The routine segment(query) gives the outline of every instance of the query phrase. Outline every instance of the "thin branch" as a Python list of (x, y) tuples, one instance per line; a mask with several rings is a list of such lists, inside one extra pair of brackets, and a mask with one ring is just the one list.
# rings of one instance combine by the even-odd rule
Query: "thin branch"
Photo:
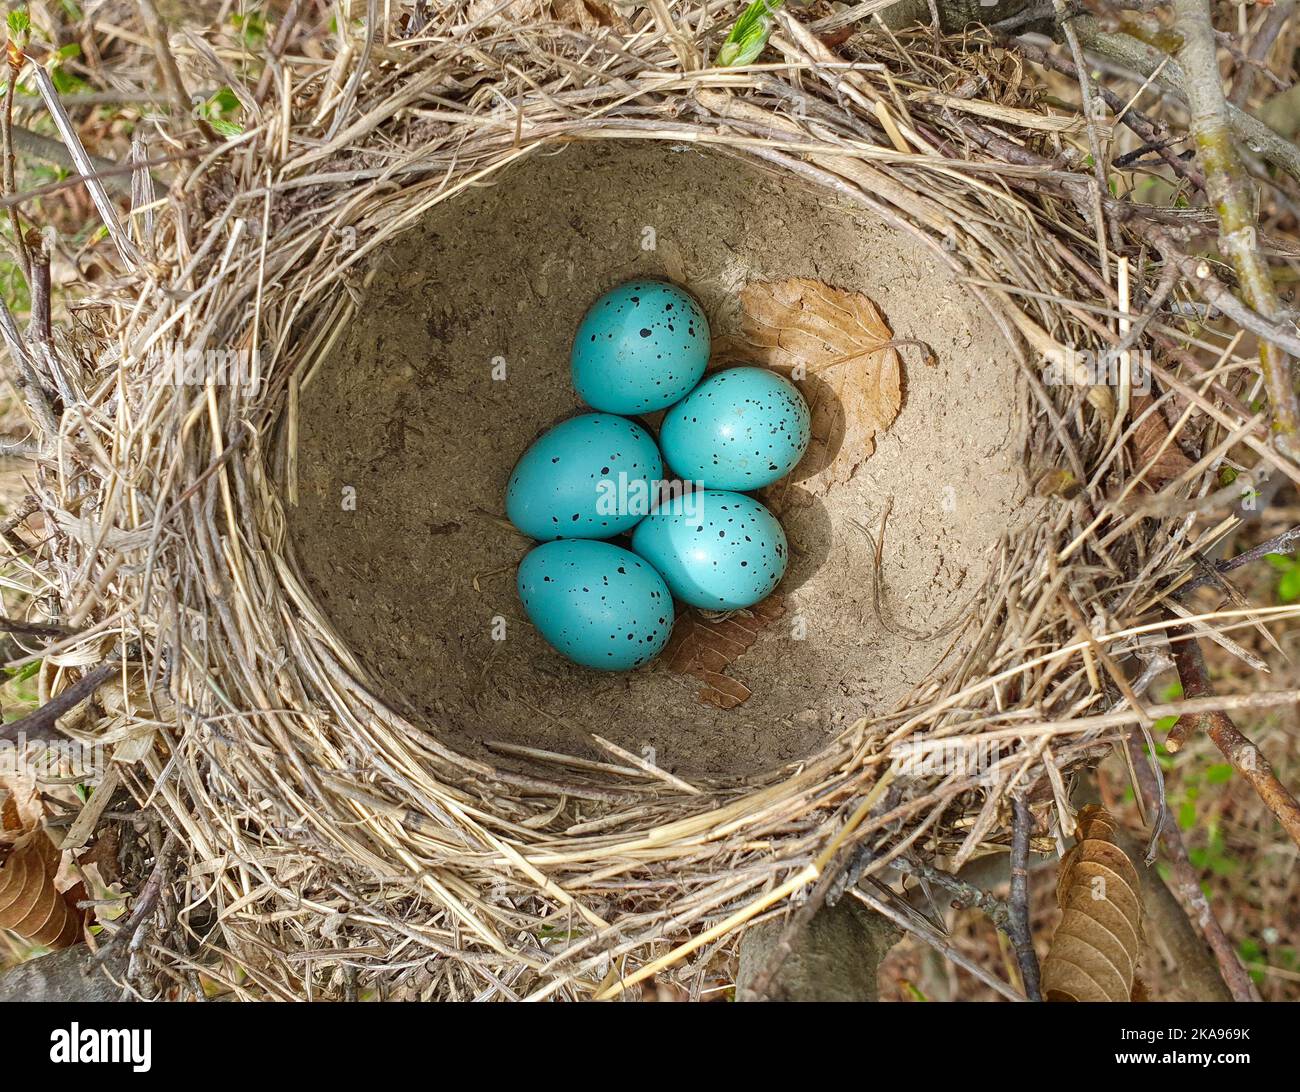
[[(13, 106), (18, 74), (27, 60), (20, 45), (11, 37), (7, 44), (7, 82), (5, 99), (0, 116), (0, 141), (3, 157), (3, 193), (7, 195), (17, 192), (13, 136)], [(13, 237), (12, 245), (25, 278), (30, 279), (31, 265), (17, 208), (12, 206), (9, 211), (10, 224)]]
[[(1296, 845), (1300, 848), (1300, 803), (1280, 781), (1260, 749), (1240, 731), (1226, 712), (1215, 710), (1184, 715), (1176, 722), (1165, 741), (1166, 750), (1172, 753), (1180, 750), (1192, 733), (1199, 729), (1204, 731), (1238, 772), (1250, 783)], [(1199, 643), (1190, 637), (1190, 631), (1183, 629), (1182, 634), (1171, 632), (1171, 639), (1187, 633), (1189, 640), (1171, 640), (1171, 648), (1186, 698), (1208, 697), (1214, 694)]]
[[(1151, 78), (1159, 87), (1188, 102), (1188, 81), (1180, 64), (1163, 51), (1128, 34), (1106, 32), (1094, 17), (1080, 14), (1073, 23), (1085, 49), (1145, 78)], [(1300, 181), (1300, 148), (1261, 121), (1230, 104), (1227, 109), (1228, 122), (1235, 136), (1254, 152)], [(1194, 4), (1199, 0), (1184, 0)]]
[(22, 736), (29, 740), (63, 738), (55, 733), (57, 720), (89, 697), (110, 679), (122, 672), (121, 662), (105, 662), (90, 671), (35, 711), (13, 722), (0, 726), (0, 740), (14, 740)]
[(1012, 794), (1013, 832), (1010, 868), (1010, 932), (1026, 995), (1032, 1001), (1042, 1001), (1039, 963), (1033, 944), (1029, 915), (1028, 870), (1028, 851), (1033, 820), (1029, 807), (1021, 796)]
[(9, 632), (24, 636), (43, 638), (61, 638), (75, 635), (75, 631), (55, 623), (30, 623), (0, 616), (0, 632)]
[[(1163, 161), (1198, 190), (1205, 190), (1205, 180), (1200, 171), (1173, 152), (1166, 141), (1164, 124), (1153, 121), (1099, 82), (1094, 89), (1122, 123), (1150, 148), (1158, 153)], [(1059, 55), (1054, 49), (1044, 48), (1024, 38), (1006, 39), (1015, 41), (1016, 48), (1032, 61), (1078, 80), (1078, 70), (1070, 59)]]
[(1269, 8), (1261, 26), (1246, 52), (1247, 63), (1241, 65), (1236, 75), (1236, 80), (1231, 97), (1231, 103), (1240, 108), (1245, 106), (1253, 90), (1257, 66), (1264, 66), (1281, 32), (1295, 14), (1296, 0), (1275, 0), (1273, 6)]
[[(1289, 529), (1260, 544), (1230, 558), (1220, 560), (1215, 562), (1213, 567), (1218, 575), (1230, 572), (1275, 553), (1284, 554), (1295, 552), (1300, 541), (1300, 525)], [(1195, 589), (1215, 581), (1214, 575), (1203, 574), (1177, 586), (1176, 592), (1180, 597)]]
[[(1220, 248), (1236, 270), (1244, 302), (1269, 321), (1277, 321), (1281, 308), (1269, 267), (1259, 252), (1254, 203), (1245, 179), (1246, 173), (1234, 141), (1230, 115), (1232, 108), (1225, 98), (1217, 58), (1217, 49), (1208, 0), (1173, 0), (1176, 23), (1183, 42), (1178, 55), (1186, 74), (1183, 84), (1190, 114), (1190, 128), (1207, 181), (1207, 193), (1220, 218)], [(1300, 454), (1300, 408), (1286, 355), (1278, 345), (1262, 342), (1258, 350), (1272, 411), (1273, 426), (1292, 458)]]
[[(1171, 876), (1183, 900), (1190, 919), (1196, 924), (1213, 952), (1224, 980), (1233, 996), (1233, 1000), (1242, 1002), (1258, 1000), (1256, 991), (1231, 942), (1224, 932), (1201, 886), (1199, 875), (1191, 863), (1185, 844), (1172, 815), (1166, 812), (1158, 827), (1159, 838), (1169, 857)], [(1148, 763), (1143, 736), (1135, 729), (1128, 735), (1127, 743), (1140, 790), (1149, 803), (1154, 803), (1158, 791), (1155, 776)]]
[(269, 50), (253, 96), (254, 100), (260, 105), (266, 96), (276, 64), (287, 48), (289, 38), (298, 20), (301, 0), (291, 0), (277, 27), (276, 33)]
[(179, 69), (171, 50), (166, 26), (161, 17), (153, 0), (137, 0), (142, 19), (153, 43), (164, 82), (180, 117), (192, 117), (208, 142), (217, 139), (215, 132), (204, 117), (194, 115), (191, 100), (185, 88)]

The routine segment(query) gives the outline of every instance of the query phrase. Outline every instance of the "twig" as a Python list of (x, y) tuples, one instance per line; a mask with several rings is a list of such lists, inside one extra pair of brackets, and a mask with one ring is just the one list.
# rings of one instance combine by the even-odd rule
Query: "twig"
[(260, 105), (269, 89), (271, 79), (275, 69), (275, 63), (282, 55), (287, 47), (289, 37), (298, 19), (301, 0), (291, 0), (278, 26), (253, 95), (254, 100)]
[(96, 667), (30, 714), (0, 727), (0, 740), (11, 740), (23, 735), (29, 740), (63, 738), (53, 733), (59, 718), (92, 695), (102, 685), (122, 671), (121, 662), (106, 662)]
[(129, 265), (139, 264), (139, 255), (122, 226), (114, 203), (98, 179), (77, 127), (63, 105), (49, 73), (40, 65), (32, 65), (31, 74), (42, 97), (50, 118), (85, 180), (87, 190), (122, 260)]
[(1244, 107), (1252, 92), (1256, 73), (1255, 65), (1264, 65), (1282, 30), (1295, 14), (1296, 0), (1277, 0), (1268, 10), (1260, 29), (1252, 41), (1246, 55), (1248, 63), (1240, 65), (1236, 75), (1236, 80), (1230, 101), (1237, 107)]
[(1010, 869), (1010, 935), (1020, 970), (1026, 996), (1033, 1001), (1041, 1001), (1040, 971), (1038, 959), (1033, 944), (1029, 918), (1028, 889), (1028, 852), (1033, 819), (1029, 807), (1021, 795), (1012, 794), (1013, 830)]
[(1014, 989), (976, 964), (940, 937), (910, 921), (895, 909), (858, 887), (854, 887), (848, 892), (870, 908), (929, 945), (959, 967), (963, 969), (1007, 999), (1013, 1001), (1025, 1001), (1024, 997), (1016, 993)]
[[(1178, 56), (1186, 72), (1184, 88), (1190, 114), (1190, 128), (1207, 181), (1207, 193), (1220, 218), (1220, 247), (1236, 270), (1245, 302), (1270, 322), (1278, 320), (1280, 305), (1269, 268), (1259, 252), (1254, 207), (1245, 179), (1245, 170), (1234, 142), (1228, 103), (1224, 95), (1218, 64), (1216, 45), (1208, 0), (1173, 0), (1176, 23), (1183, 40)], [(1278, 345), (1262, 342), (1258, 350), (1272, 412), (1273, 426), (1292, 458), (1300, 454), (1300, 406), (1286, 355)]]
[[(1218, 575), (1230, 572), (1275, 553), (1294, 553), (1300, 543), (1300, 525), (1287, 530), (1260, 544), (1232, 557), (1214, 562), (1213, 568)], [(1195, 589), (1215, 581), (1215, 575), (1203, 574), (1178, 586), (1175, 593), (1182, 596)]]
[(30, 623), (7, 618), (0, 616), (0, 632), (8, 632), (31, 637), (65, 637), (74, 635), (76, 631), (71, 630), (66, 627), (53, 623)]
[[(1166, 751), (1179, 752), (1195, 729), (1203, 729), (1236, 770), (1252, 785), (1264, 803), (1273, 813), (1296, 845), (1300, 848), (1300, 802), (1279, 780), (1259, 748), (1240, 731), (1226, 712), (1217, 710), (1184, 715), (1176, 722), (1165, 741)], [(1199, 643), (1190, 637), (1185, 640), (1170, 640), (1173, 656), (1187, 699), (1214, 695)], [(1181, 635), (1171, 631), (1171, 639)]]
[[(16, 174), (13, 141), (13, 106), (17, 77), (27, 59), (20, 45), (10, 37), (7, 46), (7, 82), (4, 108), (0, 115), (0, 138), (2, 142), (4, 195), (16, 193)], [(16, 207), (11, 207), (9, 211), (13, 248), (25, 277), (30, 279), (30, 260)]]
[(998, 929), (1009, 936), (1010, 922), (1010, 911), (1004, 902), (982, 888), (957, 876), (939, 869), (922, 861), (902, 856), (892, 861), (893, 865), (899, 872), (915, 876), (918, 880), (941, 887), (948, 893), (951, 907), (966, 909), (975, 908), (983, 912)]
[[(1163, 89), (1188, 102), (1187, 79), (1181, 66), (1166, 53), (1126, 33), (1105, 32), (1094, 16), (1080, 15), (1073, 21), (1082, 45), (1096, 54), (1146, 78), (1150, 77)], [(1300, 148), (1254, 117), (1233, 106), (1227, 106), (1227, 119), (1232, 131), (1245, 145), (1271, 163), (1300, 181)], [(1208, 5), (1204, 11), (1208, 20)], [(1184, 0), (1193, 4), (1198, 0)]]
[[(1153, 121), (1099, 82), (1094, 89), (1115, 114), (1117, 118), (1146, 144), (1158, 152), (1165, 163), (1199, 190), (1205, 190), (1204, 176), (1191, 164), (1183, 160), (1170, 149), (1162, 138), (1164, 127)], [(1005, 40), (1014, 40), (1017, 49), (1034, 62), (1077, 79), (1078, 73), (1073, 61), (1023, 38), (1012, 39), (1008, 36)]]
[(213, 152), (218, 145), (203, 145), (136, 162), (107, 166), (90, 172), (72, 174), (65, 178), (15, 194), (8, 194), (0, 198), (0, 207), (12, 208), (29, 201), (80, 185), (87, 185), (113, 179), (132, 174), (140, 170), (188, 159), (196, 159)]
[(153, 42), (164, 83), (181, 117), (192, 117), (207, 141), (217, 140), (215, 132), (205, 118), (194, 114), (191, 102), (169, 44), (166, 26), (161, 17), (153, 0), (137, 0), (143, 22)]
[[(1231, 942), (1226, 935), (1201, 887), (1200, 878), (1191, 862), (1185, 845), (1172, 815), (1166, 812), (1158, 827), (1159, 837), (1169, 857), (1172, 877), (1184, 901), (1185, 909), (1199, 928), (1214, 954), (1221, 973), (1235, 1001), (1253, 1001), (1257, 999), (1256, 991)], [(1128, 735), (1127, 744), (1140, 789), (1149, 802), (1153, 802), (1157, 793), (1154, 774), (1148, 765), (1143, 738), (1136, 730)]]

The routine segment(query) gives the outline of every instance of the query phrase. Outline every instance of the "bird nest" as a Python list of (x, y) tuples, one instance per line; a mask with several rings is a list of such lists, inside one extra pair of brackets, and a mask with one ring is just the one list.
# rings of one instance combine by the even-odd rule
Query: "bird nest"
[[(1119, 692), (1166, 637), (1158, 589), (1198, 548), (1182, 499), (1204, 489), (1211, 464), (1182, 454), (1190, 406), (1214, 397), (1168, 327), (1125, 319), (1143, 300), (1181, 298), (1181, 275), (1097, 186), (1077, 152), (1087, 122), (1044, 105), (1018, 59), (980, 30), (938, 41), (929, 30), (860, 34), (836, 45), (782, 14), (761, 63), (725, 70), (708, 64), (736, 12), (677, 4), (674, 14), (508, 21), (489, 4), (447, 4), (431, 24), (408, 16), (303, 82), (285, 72), (237, 90), (250, 124), (192, 159), (165, 195), (139, 170), (130, 218), (102, 200), (117, 267), (30, 364), (62, 404), (36, 408), (46, 446), (34, 487), (51, 526), (42, 561), (53, 612), (80, 625), (47, 660), (47, 695), (109, 663), (114, 676), (66, 727), (115, 747), (115, 771), (178, 839), (181, 925), (146, 948), (160, 975), (196, 966), (256, 997), (328, 997), (363, 989), (441, 997), (614, 997), (660, 975), (697, 989), (752, 923), (824, 900), (908, 857), (959, 863), (1007, 844), (1014, 795), (1062, 845), (1073, 829), (1069, 777), (1138, 720)], [(599, 290), (640, 271), (678, 278), (698, 292), (721, 333), (741, 326), (734, 303), (746, 285), (790, 278), (870, 297), (891, 329), (902, 407), (838, 480), (807, 485), (785, 515), (798, 556), (780, 618), (738, 617), (749, 649), (710, 679), (699, 663), (601, 677), (556, 663), (521, 618), (511, 568), (527, 547), (502, 524), (503, 474), (533, 431), (576, 405), (564, 388), (564, 337)], [(728, 707), (715, 690), (736, 680), (750, 700)], [(1247, 423), (1215, 404), (1225, 434)], [(799, 646), (792, 617), (818, 636)]]

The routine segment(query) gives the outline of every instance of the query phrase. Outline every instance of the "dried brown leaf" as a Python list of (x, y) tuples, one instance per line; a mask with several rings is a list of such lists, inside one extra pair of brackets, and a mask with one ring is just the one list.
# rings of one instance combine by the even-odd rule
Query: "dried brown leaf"
[[(1175, 441), (1166, 442), (1171, 431), (1162, 413), (1158, 410), (1151, 413), (1133, 430), (1132, 443), (1134, 459), (1139, 471), (1151, 464), (1144, 476), (1144, 483), (1153, 490), (1157, 490), (1167, 483), (1179, 477), (1194, 465), (1192, 460), (1184, 453)], [(1129, 417), (1135, 421), (1150, 408), (1154, 401), (1150, 395), (1133, 395)]]
[(1063, 912), (1043, 968), (1043, 992), (1048, 1001), (1129, 1001), (1133, 995), (1137, 965), (1142, 944), (1140, 887), (1136, 867), (1115, 841), (1116, 822), (1104, 809), (1088, 805), (1078, 814), (1078, 842), (1063, 859), (1057, 889), (1057, 901)]
[(722, 618), (711, 618), (695, 608), (688, 608), (678, 617), (665, 652), (665, 661), (672, 670), (692, 676), (705, 684), (698, 694), (699, 702), (723, 709), (732, 709), (744, 703), (753, 693), (745, 683), (728, 675), (727, 670), (752, 647), (762, 630), (780, 618), (785, 612), (784, 596), (774, 595), (747, 610), (735, 611)]
[(41, 827), (23, 832), (20, 815), (11, 796), (5, 800), (0, 819), (0, 826), (9, 835), (18, 834), (0, 868), (0, 928), (12, 930), (25, 939), (48, 948), (67, 947), (77, 942), (81, 934), (81, 914), (55, 884), (62, 854)]
[(860, 294), (837, 289), (812, 279), (795, 278), (783, 281), (750, 283), (741, 291), (742, 337), (747, 355), (755, 362), (791, 376), (807, 399), (811, 411), (812, 439), (809, 450), (791, 477), (816, 497), (849, 480), (875, 449), (875, 436), (892, 422), (902, 406), (901, 363), (889, 327), (871, 300)]

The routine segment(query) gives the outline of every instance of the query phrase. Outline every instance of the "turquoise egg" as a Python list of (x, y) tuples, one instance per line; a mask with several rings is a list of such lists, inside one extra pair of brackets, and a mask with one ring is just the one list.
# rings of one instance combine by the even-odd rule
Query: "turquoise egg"
[(710, 334), (707, 319), (692, 296), (666, 281), (647, 279), (627, 282), (602, 295), (587, 312), (576, 333), (571, 354), (572, 384), (583, 401), (597, 410), (621, 414), (640, 414), (663, 409), (678, 401), (697, 384), (704, 372), (710, 352)]
[(812, 435), (809, 406), (793, 383), (778, 373), (748, 365), (720, 371), (707, 378), (666, 414), (660, 429), (660, 442), (665, 460), (677, 475), (715, 489), (756, 490), (771, 484), (790, 473), (806, 452)]
[(663, 650), (673, 627), (674, 611), (670, 592), (661, 576), (650, 564), (632, 552), (604, 541), (565, 540), (541, 544), (525, 555), (518, 572), (517, 589), (528, 617), (551, 646), (575, 663), (602, 670), (628, 670), (645, 664)]
[(676, 598), (698, 608), (725, 610), (748, 607), (764, 599), (775, 589), (786, 569), (789, 551), (784, 531), (775, 516), (757, 500), (733, 491), (701, 490), (676, 499), (653, 512), (638, 525), (632, 537), (632, 549), (657, 569)]
[(664, 476), (662, 458), (651, 434), (635, 422), (609, 414), (587, 414), (569, 419), (547, 431), (526, 450), (510, 476), (506, 496), (506, 512), (510, 521), (524, 534), (543, 541), (564, 538), (607, 538), (631, 530), (650, 509), (652, 486)]

